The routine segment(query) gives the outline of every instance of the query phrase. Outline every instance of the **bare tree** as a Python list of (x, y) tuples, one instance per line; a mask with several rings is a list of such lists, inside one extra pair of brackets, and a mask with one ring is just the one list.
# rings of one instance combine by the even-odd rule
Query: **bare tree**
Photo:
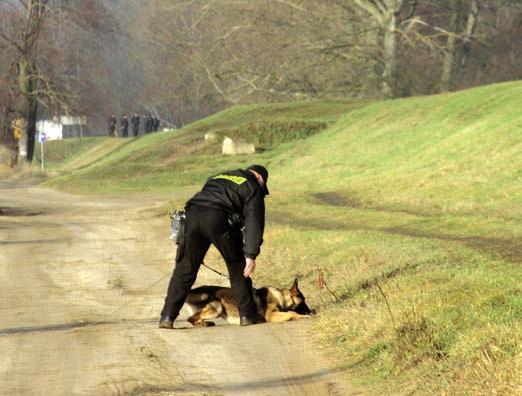
[[(82, 95), (82, 90), (96, 79), (102, 81), (99, 71), (96, 51), (89, 50), (96, 44), (98, 40), (89, 40), (84, 36), (90, 32), (104, 32), (105, 9), (97, 0), (82, 2), (78, 0), (4, 0), (0, 5), (0, 11), (3, 17), (0, 26), (0, 47), (4, 48), (5, 57), (0, 62), (0, 74), (16, 76), (5, 88), (11, 93), (9, 103), (3, 105), (24, 119), (24, 132), (18, 143), (20, 158), (24, 158), (29, 162), (33, 160), (36, 135), (36, 123), (38, 115), (53, 115), (63, 112), (67, 113), (84, 107), (85, 99), (88, 95)], [(85, 60), (86, 68), (80, 75), (80, 60)], [(80, 50), (87, 55), (80, 55)], [(95, 43), (87, 45), (89, 41)]]
[(39, 85), (45, 82), (39, 72), (38, 61), (39, 40), (45, 19), (48, 13), (48, 0), (19, 0), (17, 4), (7, 3), (6, 7), (10, 7), (9, 16), (12, 23), (0, 32), (0, 37), (9, 45), (15, 49), (16, 53), (15, 63), (18, 89), (24, 99), (18, 111), (24, 116), (27, 122), (24, 139), (27, 143), (26, 150), (21, 151), (22, 156), (26, 156), (27, 161), (31, 162), (33, 157), (36, 131), (36, 120), (38, 108)]
[[(353, 3), (369, 14), (377, 24), (381, 32), (382, 52), (382, 92), (385, 97), (395, 97), (397, 90), (397, 42), (401, 23), (406, 20), (410, 19), (414, 14), (417, 5), (417, 1), (395, 0), (354, 0)], [(408, 8), (406, 17), (402, 18), (400, 14)]]
[[(312, 1), (272, 0), (257, 2), (179, 0), (173, 1), (129, 2), (121, 13), (123, 19), (131, 7), (132, 18), (143, 18), (124, 25), (134, 27), (128, 31), (132, 43), (139, 43), (139, 46), (120, 45), (119, 48), (132, 48), (132, 53), (121, 54), (136, 60), (127, 63), (138, 66), (145, 72), (127, 85), (128, 89), (138, 80), (147, 84), (135, 95), (141, 106), (155, 107), (172, 116), (176, 123), (181, 124), (201, 117), (233, 104), (347, 96), (374, 96), (375, 88), (374, 80), (375, 50), (373, 41), (367, 39), (368, 34), (352, 10), (339, 0)], [(363, 48), (372, 48), (369, 55), (363, 54)], [(357, 44), (350, 43), (356, 36), (361, 38)], [(365, 41), (365, 46), (357, 45)]]
[[(486, 63), (472, 51), (492, 52), (485, 46), (494, 32), (479, 31), (490, 24), (478, 24), (474, 4), (480, 5), (478, 0), (461, 0), (460, 15), (454, 29), (450, 25), (454, 13), (449, 0), (321, 0), (268, 0), (261, 2), (229, 0), (152, 0), (147, 3), (131, 0), (118, 10), (118, 19), (125, 18), (130, 8), (134, 22), (125, 21), (121, 27), (132, 26), (126, 33), (133, 39), (117, 47), (133, 49), (118, 55), (121, 59), (135, 59), (129, 65), (139, 65), (140, 73), (133, 79), (133, 70), (126, 70), (127, 89), (121, 90), (124, 95), (135, 89), (128, 101), (136, 100), (142, 107), (157, 109), (181, 123), (198, 118), (233, 104), (263, 101), (280, 101), (338, 96), (377, 96), (394, 97), (421, 93), (426, 94), (440, 90), (443, 68), (459, 88), (478, 83), (486, 74), (476, 65)], [(114, 81), (119, 81), (124, 68), (119, 60)], [(488, 3), (490, 10), (493, 3), (506, 3), (511, 0), (496, 0)], [(491, 10), (488, 17), (493, 23), (495, 11)], [(515, 45), (514, 40), (508, 40), (504, 47)], [(451, 51), (451, 37), (457, 47)], [(452, 69), (445, 68), (443, 63), (452, 65)], [(443, 60), (453, 54), (455, 58)]]
[(477, 26), (480, 9), (480, 5), (478, 0), (469, 0), (469, 9), (466, 21), (463, 23), (463, 15), (465, 11), (463, 0), (450, 0), (449, 10), (451, 14), (451, 20), (448, 33), (447, 44), (444, 53), (441, 81), (441, 92), (450, 91), (453, 87), (455, 76), (466, 65), (471, 46)]

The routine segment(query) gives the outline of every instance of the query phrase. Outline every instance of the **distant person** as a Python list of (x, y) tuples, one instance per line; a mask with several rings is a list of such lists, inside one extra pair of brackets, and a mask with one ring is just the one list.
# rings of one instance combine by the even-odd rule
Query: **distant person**
[(153, 131), (153, 119), (151, 113), (147, 113), (147, 133), (152, 133)]
[(128, 114), (124, 113), (122, 118), (120, 122), (122, 137), (128, 137), (128, 130), (129, 124), (128, 120), (127, 115)]
[(136, 113), (135, 112), (131, 119), (131, 123), (133, 128), (133, 135), (134, 137), (138, 136), (139, 133), (140, 119), (139, 115)]
[(114, 114), (113, 113), (109, 119), (109, 136), (112, 137), (116, 136), (117, 120)]
[(149, 128), (149, 133), (155, 132), (154, 131), (154, 116), (150, 113), (148, 114)]
[(151, 128), (153, 132), (157, 132), (158, 130), (159, 123), (159, 119), (155, 116), (157, 115), (152, 115), (151, 120)]
[(159, 131), (160, 125), (160, 121), (159, 117), (155, 117), (154, 125), (154, 129), (156, 132)]
[(149, 113), (145, 113), (143, 116), (144, 122), (144, 130), (145, 134), (147, 134), (151, 132), (150, 125), (150, 115)]

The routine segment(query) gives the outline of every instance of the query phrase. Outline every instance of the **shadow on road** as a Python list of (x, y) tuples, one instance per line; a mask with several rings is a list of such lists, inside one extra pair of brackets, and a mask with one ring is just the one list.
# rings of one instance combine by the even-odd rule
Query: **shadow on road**
[(303, 375), (279, 377), (246, 382), (234, 382), (217, 385), (213, 385), (198, 383), (185, 383), (176, 385), (161, 387), (153, 385), (147, 384), (137, 387), (130, 391), (127, 395), (135, 396), (144, 394), (171, 393), (214, 392), (218, 393), (223, 392), (244, 392), (262, 389), (283, 387), (285, 390), (290, 385), (300, 385), (322, 381), (332, 375), (332, 370), (322, 369), (315, 372)]
[(64, 239), (42, 239), (40, 240), (26, 240), (10, 241), (6, 241), (0, 240), (0, 245), (6, 245), (25, 244), (39, 244), (60, 243), (67, 242), (70, 240)]
[(138, 323), (156, 323), (157, 317), (152, 319), (119, 320), (117, 321), (82, 321), (71, 323), (36, 326), (10, 328), (0, 329), (0, 335), (21, 334), (53, 332), (65, 331), (73, 329), (106, 325)]

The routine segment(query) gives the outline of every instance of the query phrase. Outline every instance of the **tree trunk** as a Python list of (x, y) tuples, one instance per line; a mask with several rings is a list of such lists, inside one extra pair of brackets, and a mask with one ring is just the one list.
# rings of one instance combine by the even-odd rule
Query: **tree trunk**
[(462, 56), (460, 62), (460, 68), (464, 68), (466, 66), (468, 54), (469, 54), (471, 45), (471, 41), (474, 35), (478, 21), (480, 10), (479, 0), (471, 0), (470, 6), (470, 10), (468, 16), (466, 26), (464, 33), (462, 51)]
[(460, 23), (462, 7), (462, 0), (451, 0), (450, 5), (452, 12), (450, 27), (450, 33), (448, 36), (443, 62), (440, 86), (440, 91), (445, 92), (449, 91), (453, 88), (454, 74), (457, 64), (457, 50), (458, 36), (460, 32)]
[(35, 98), (28, 98), (27, 102), (27, 126), (26, 131), (27, 137), (27, 160), (30, 164), (32, 162), (34, 154), (36, 137), (36, 125), (37, 117), (38, 103)]
[[(36, 74), (36, 65), (25, 58), (21, 58), (17, 65), (18, 77), (18, 82), (20, 90), (24, 97), (24, 104), (23, 109), (20, 113), (24, 115), (27, 123), (25, 128), (26, 146), (26, 158), (28, 162), (32, 162), (34, 153), (38, 104), (36, 96), (37, 81)], [(25, 150), (19, 149), (20, 155)], [(19, 141), (19, 146), (23, 144), (22, 140)]]
[(397, 52), (396, 48), (397, 46), (396, 30), (397, 18), (396, 14), (393, 12), (388, 15), (387, 23), (383, 27), (383, 61), (384, 65), (382, 86), (382, 90), (385, 97), (392, 98), (396, 96)]

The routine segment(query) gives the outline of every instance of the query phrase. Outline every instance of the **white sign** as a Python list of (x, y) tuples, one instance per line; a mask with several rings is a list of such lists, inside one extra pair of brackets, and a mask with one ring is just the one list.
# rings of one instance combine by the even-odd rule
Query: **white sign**
[(62, 128), (63, 130), (62, 124), (58, 123), (48, 120), (37, 121), (37, 129), (40, 133), (44, 133), (46, 137), (46, 140), (61, 140), (63, 135), (62, 134)]
[(41, 166), (42, 172), (44, 169), (44, 144), (42, 144), (46, 141), (47, 137), (45, 133), (41, 132), (40, 132), (38, 137), (39, 143), (40, 141), (41, 159)]

